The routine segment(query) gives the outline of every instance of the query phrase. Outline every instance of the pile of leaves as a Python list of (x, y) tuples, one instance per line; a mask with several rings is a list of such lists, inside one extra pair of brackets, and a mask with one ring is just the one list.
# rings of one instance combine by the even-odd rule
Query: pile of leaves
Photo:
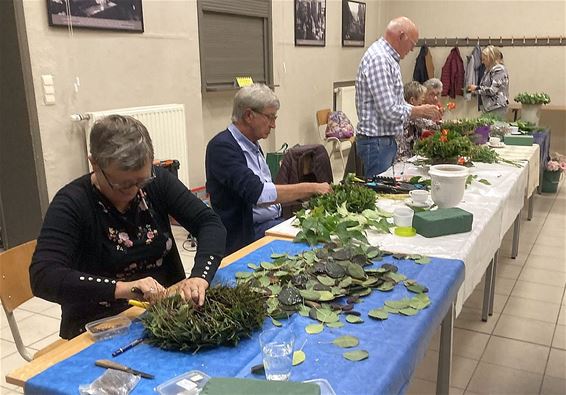
[(364, 232), (371, 228), (380, 233), (387, 233), (392, 225), (388, 223), (387, 219), (391, 215), (376, 209), (376, 193), (369, 188), (354, 181), (354, 175), (349, 175), (341, 185), (333, 185), (333, 191), (324, 195), (314, 197), (305, 204), (306, 208), (297, 212), (294, 224), (301, 228), (295, 238), (295, 242), (305, 242), (312, 246), (322, 242), (330, 242), (332, 235), (345, 245), (354, 240), (368, 243)]
[(445, 129), (456, 133), (463, 136), (472, 135), (476, 128), (484, 126), (492, 125), (496, 121), (493, 117), (483, 116), (478, 118), (466, 119), (451, 120), (442, 122), (440, 129), (442, 130)]
[(210, 288), (206, 294), (204, 306), (198, 307), (190, 301), (186, 301), (178, 294), (163, 298), (154, 302), (148, 307), (147, 312), (140, 318), (147, 332), (149, 343), (166, 350), (197, 351), (205, 347), (212, 347), (222, 345), (236, 345), (241, 338), (250, 336), (253, 331), (261, 327), (267, 315), (265, 300), (251, 287), (247, 284), (241, 284), (235, 287), (219, 286)]
[[(391, 291), (398, 284), (402, 284), (411, 292), (419, 294), (429, 292), (426, 287), (398, 272), (398, 267), (392, 264), (384, 264), (378, 268), (367, 268), (373, 260), (381, 260), (384, 254), (379, 248), (365, 244), (341, 246), (331, 242), (321, 248), (307, 251), (297, 255), (275, 254), (271, 256), (273, 262), (262, 262), (258, 265), (247, 264), (253, 271), (236, 272), (237, 284), (246, 284), (266, 298), (267, 312), (274, 320), (285, 318), (297, 312), (319, 322), (306, 327), (307, 333), (314, 334), (323, 330), (323, 324), (330, 327), (336, 327), (344, 325), (339, 319), (339, 314), (345, 314), (347, 323), (363, 323), (353, 306), (361, 297), (369, 295), (374, 290), (385, 292)], [(428, 258), (418, 255), (404, 256), (399, 257), (414, 259), (416, 263), (424, 264), (430, 262)], [(424, 308), (429, 305), (415, 303), (416, 308)], [(411, 316), (413, 311), (404, 310)], [(398, 313), (405, 314), (399, 309)]]

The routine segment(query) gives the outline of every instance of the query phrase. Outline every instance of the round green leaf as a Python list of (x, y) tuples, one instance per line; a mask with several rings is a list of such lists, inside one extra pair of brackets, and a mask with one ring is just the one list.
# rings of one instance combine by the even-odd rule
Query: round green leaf
[(253, 270), (259, 269), (258, 268), (258, 266), (252, 263), (250, 263), (246, 266), (249, 268)]
[(364, 322), (361, 318), (355, 315), (350, 314), (346, 316), (346, 320), (348, 323), (355, 324), (359, 324)]
[(236, 279), (245, 279), (251, 277), (253, 273), (251, 272), (237, 272), (235, 275)]
[(358, 346), (359, 342), (358, 338), (353, 336), (345, 335), (334, 339), (332, 343), (339, 347), (345, 348), (349, 348)]
[(324, 275), (319, 275), (318, 277), (317, 275), (317, 280), (322, 284), (328, 286), (334, 286), (335, 284), (335, 280), (328, 276)]
[(411, 307), (405, 307), (407, 308), (400, 309), (399, 312), (403, 315), (409, 316), (413, 316), (417, 314), (418, 312), (419, 311)]
[(323, 331), (324, 327), (323, 324), (310, 324), (305, 327), (305, 331), (309, 334), (317, 334)]
[(271, 318), (272, 324), (277, 327), (281, 327), (283, 324), (279, 321), (273, 318)]
[(339, 321), (339, 316), (334, 311), (327, 309), (317, 309), (315, 315), (316, 319), (322, 323), (327, 323)]
[(333, 293), (329, 291), (315, 291), (319, 293), (319, 301), (329, 301), (335, 299), (335, 297)]
[(351, 351), (345, 352), (343, 354), (344, 358), (345, 358), (351, 361), (360, 361), (368, 358), (370, 356), (369, 355), (368, 351), (364, 350), (353, 350), (355, 351)]
[(340, 321), (338, 321), (334, 322), (326, 323), (326, 326), (330, 328), (339, 328), (344, 326), (344, 323)]
[(296, 366), (300, 364), (305, 361), (306, 357), (306, 354), (301, 350), (297, 350), (299, 351), (294, 351), (293, 355), (292, 364), (294, 366)]
[(388, 318), (388, 312), (382, 309), (373, 309), (368, 312), (368, 316), (369, 316), (372, 318), (380, 320), (384, 320)]

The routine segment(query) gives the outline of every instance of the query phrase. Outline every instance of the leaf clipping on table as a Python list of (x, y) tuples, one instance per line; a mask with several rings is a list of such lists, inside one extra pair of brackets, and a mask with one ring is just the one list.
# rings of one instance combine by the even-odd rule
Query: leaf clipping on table
[(294, 366), (296, 366), (304, 362), (306, 358), (306, 354), (301, 350), (296, 350), (298, 351), (294, 351), (293, 355), (292, 364)]
[(305, 327), (305, 331), (309, 334), (317, 334), (322, 332), (324, 328), (324, 325), (321, 323), (317, 324), (310, 324)]
[(359, 345), (359, 339), (356, 337), (348, 335), (344, 335), (334, 339), (332, 343), (337, 346), (343, 348), (350, 348), (355, 347)]
[(388, 317), (388, 313), (386, 310), (382, 309), (373, 309), (368, 312), (368, 316), (375, 319), (382, 320), (386, 320)]
[(348, 314), (346, 317), (346, 321), (349, 323), (354, 324), (360, 324), (364, 322), (359, 316)]
[(351, 351), (345, 352), (343, 354), (344, 358), (351, 361), (360, 361), (368, 358), (369, 356), (369, 352), (365, 350), (353, 350), (355, 351)]

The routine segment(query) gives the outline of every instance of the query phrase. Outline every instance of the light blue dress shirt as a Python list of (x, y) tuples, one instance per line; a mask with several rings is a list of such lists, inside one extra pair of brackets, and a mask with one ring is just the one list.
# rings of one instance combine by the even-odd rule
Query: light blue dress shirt
[(253, 218), (254, 224), (261, 223), (277, 218), (281, 216), (281, 204), (275, 204), (264, 206), (258, 206), (262, 204), (275, 201), (277, 197), (277, 194), (274, 183), (272, 182), (270, 170), (260, 148), (259, 144), (251, 142), (247, 137), (242, 134), (234, 124), (229, 124), (228, 129), (242, 150), (246, 159), (247, 165), (255, 175), (259, 177), (263, 184), (263, 190), (253, 209)]

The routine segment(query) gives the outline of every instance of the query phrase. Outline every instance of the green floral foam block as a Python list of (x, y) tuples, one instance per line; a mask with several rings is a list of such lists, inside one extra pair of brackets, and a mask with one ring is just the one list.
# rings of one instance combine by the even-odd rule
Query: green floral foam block
[(505, 136), (504, 137), (504, 143), (507, 145), (530, 146), (534, 144), (534, 140), (532, 135), (507, 135)]
[(473, 218), (473, 214), (462, 209), (455, 207), (453, 208), (440, 208), (436, 210), (419, 212), (415, 213), (413, 219), (413, 226), (418, 234), (428, 238), (454, 234), (468, 232), (472, 229)]

